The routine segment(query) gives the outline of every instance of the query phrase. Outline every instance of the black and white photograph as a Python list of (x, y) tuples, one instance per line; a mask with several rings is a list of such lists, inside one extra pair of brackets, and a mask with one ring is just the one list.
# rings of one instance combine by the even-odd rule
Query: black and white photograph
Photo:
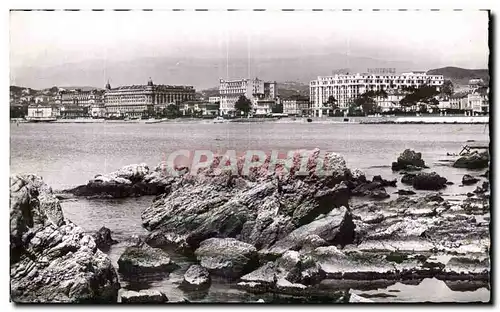
[(492, 30), (495, 12), (485, 9), (376, 9), (376, 2), (371, 9), (202, 9), (124, 9), (9, 9), (9, 88), (9, 152), (10, 212), (9, 295), (11, 303), (136, 304), (165, 304), (222, 303), (261, 304), (492, 303), (492, 211), (490, 181), (492, 97)]

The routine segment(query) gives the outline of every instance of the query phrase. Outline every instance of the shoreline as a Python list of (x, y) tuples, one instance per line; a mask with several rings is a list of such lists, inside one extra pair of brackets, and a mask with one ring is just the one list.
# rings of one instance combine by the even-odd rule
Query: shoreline
[(301, 123), (352, 124), (450, 124), (489, 124), (489, 116), (429, 116), (407, 117), (356, 117), (310, 117), (311, 121), (309, 123), (305, 117), (298, 118), (294, 117), (276, 118), (251, 118), (227, 119), (222, 122), (214, 122), (213, 119), (193, 118), (157, 119), (123, 120), (89, 119), (60, 119), (53, 121), (34, 121), (15, 119), (10, 120), (11, 123), (48, 123), (65, 124), (69, 123), (88, 124), (98, 123), (121, 124), (146, 124), (169, 123), (204, 123), (208, 124), (227, 123)]

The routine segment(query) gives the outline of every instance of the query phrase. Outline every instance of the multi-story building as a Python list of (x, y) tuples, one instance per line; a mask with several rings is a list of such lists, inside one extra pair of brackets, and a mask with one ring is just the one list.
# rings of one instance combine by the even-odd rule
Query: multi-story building
[(91, 90), (85, 91), (77, 89), (78, 90), (73, 90), (69, 91), (65, 90), (59, 92), (56, 98), (56, 102), (63, 106), (75, 106), (90, 107), (96, 105), (98, 106), (103, 103), (103, 99), (104, 91), (100, 90)]
[(109, 81), (106, 86), (106, 90), (104, 94), (104, 99), (107, 115), (117, 115), (133, 117), (140, 117), (145, 112), (152, 111), (155, 105), (162, 104), (174, 104), (178, 105), (183, 102), (195, 99), (195, 87), (188, 86), (154, 85), (150, 78), (147, 85), (140, 85), (122, 86), (115, 88), (111, 88)]
[(468, 94), (467, 98), (468, 104), (469, 109), (474, 113), (489, 113), (489, 106), (488, 89), (484, 89), (482, 90), (478, 90), (472, 93)]
[(287, 99), (283, 99), (282, 104), (283, 102), (283, 113), (289, 115), (296, 115), (298, 116), (307, 115), (309, 111), (309, 98), (307, 97), (295, 96)]
[(218, 96), (211, 96), (208, 101), (210, 101), (208, 102), (214, 104), (216, 103), (220, 103), (220, 97)]
[(404, 98), (405, 95), (401, 93), (397, 92), (392, 92), (387, 94), (387, 97), (376, 97), (375, 100), (378, 107), (380, 107), (381, 112), (388, 112), (388, 111), (401, 109), (400, 101)]
[[(257, 78), (254, 79), (249, 79), (227, 80), (220, 79), (219, 93), (220, 95), (220, 111), (222, 115), (234, 115), (235, 111), (235, 107), (234, 106), (239, 97), (243, 95), (250, 100), (254, 109), (259, 114), (267, 110), (263, 107), (268, 104), (261, 101), (264, 101), (275, 100), (277, 96), (277, 86), (276, 82), (265, 82)], [(257, 101), (262, 102), (258, 105)]]
[(53, 106), (55, 105), (41, 104), (33, 104), (28, 106), (27, 118), (25, 119), (32, 121), (48, 121), (55, 120), (57, 116), (57, 109)]
[(217, 116), (219, 112), (219, 103), (212, 103), (204, 101), (188, 101), (180, 104), (180, 111), (182, 115), (186, 116), (186, 115), (209, 116)]
[(445, 80), (442, 75), (428, 75), (424, 72), (411, 72), (398, 75), (392, 74), (373, 74), (361, 73), (345, 75), (324, 76), (310, 82), (310, 93), (311, 109), (314, 116), (321, 116), (326, 112), (327, 115), (330, 108), (324, 105), (331, 95), (335, 98), (340, 109), (346, 110), (355, 98), (364, 93), (371, 90), (375, 91), (382, 90), (400, 90), (404, 87), (418, 87), (424, 85), (435, 86), (438, 91)]
[(467, 94), (461, 93), (457, 93), (450, 96), (450, 105), (451, 109), (462, 110), (463, 110), (467, 109), (468, 100), (466, 99), (468, 98)]

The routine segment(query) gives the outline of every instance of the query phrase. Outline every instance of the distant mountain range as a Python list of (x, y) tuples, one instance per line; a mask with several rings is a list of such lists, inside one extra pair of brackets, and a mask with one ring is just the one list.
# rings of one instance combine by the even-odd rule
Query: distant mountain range
[(459, 85), (467, 85), (470, 79), (479, 78), (483, 79), (485, 83), (489, 83), (490, 78), (488, 69), (467, 69), (455, 67), (444, 67), (442, 68), (434, 69), (427, 71), (427, 74), (439, 75), (443, 75), (447, 79), (451, 80), (454, 84)]

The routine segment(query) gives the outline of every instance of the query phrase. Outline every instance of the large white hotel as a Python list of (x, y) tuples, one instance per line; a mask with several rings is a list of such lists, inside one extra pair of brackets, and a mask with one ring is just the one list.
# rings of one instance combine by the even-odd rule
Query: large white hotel
[(335, 98), (340, 109), (347, 109), (350, 103), (358, 96), (369, 90), (375, 91), (383, 89), (387, 91), (400, 89), (404, 86), (407, 87), (411, 86), (418, 87), (425, 84), (432, 86), (436, 86), (438, 90), (444, 81), (443, 75), (428, 75), (424, 72), (411, 72), (399, 74), (371, 74), (367, 73), (347, 74), (340, 74), (332, 76), (319, 76), (317, 79), (310, 82), (310, 103), (313, 116), (321, 117), (325, 112), (328, 113), (329, 108), (325, 104), (331, 95)]

